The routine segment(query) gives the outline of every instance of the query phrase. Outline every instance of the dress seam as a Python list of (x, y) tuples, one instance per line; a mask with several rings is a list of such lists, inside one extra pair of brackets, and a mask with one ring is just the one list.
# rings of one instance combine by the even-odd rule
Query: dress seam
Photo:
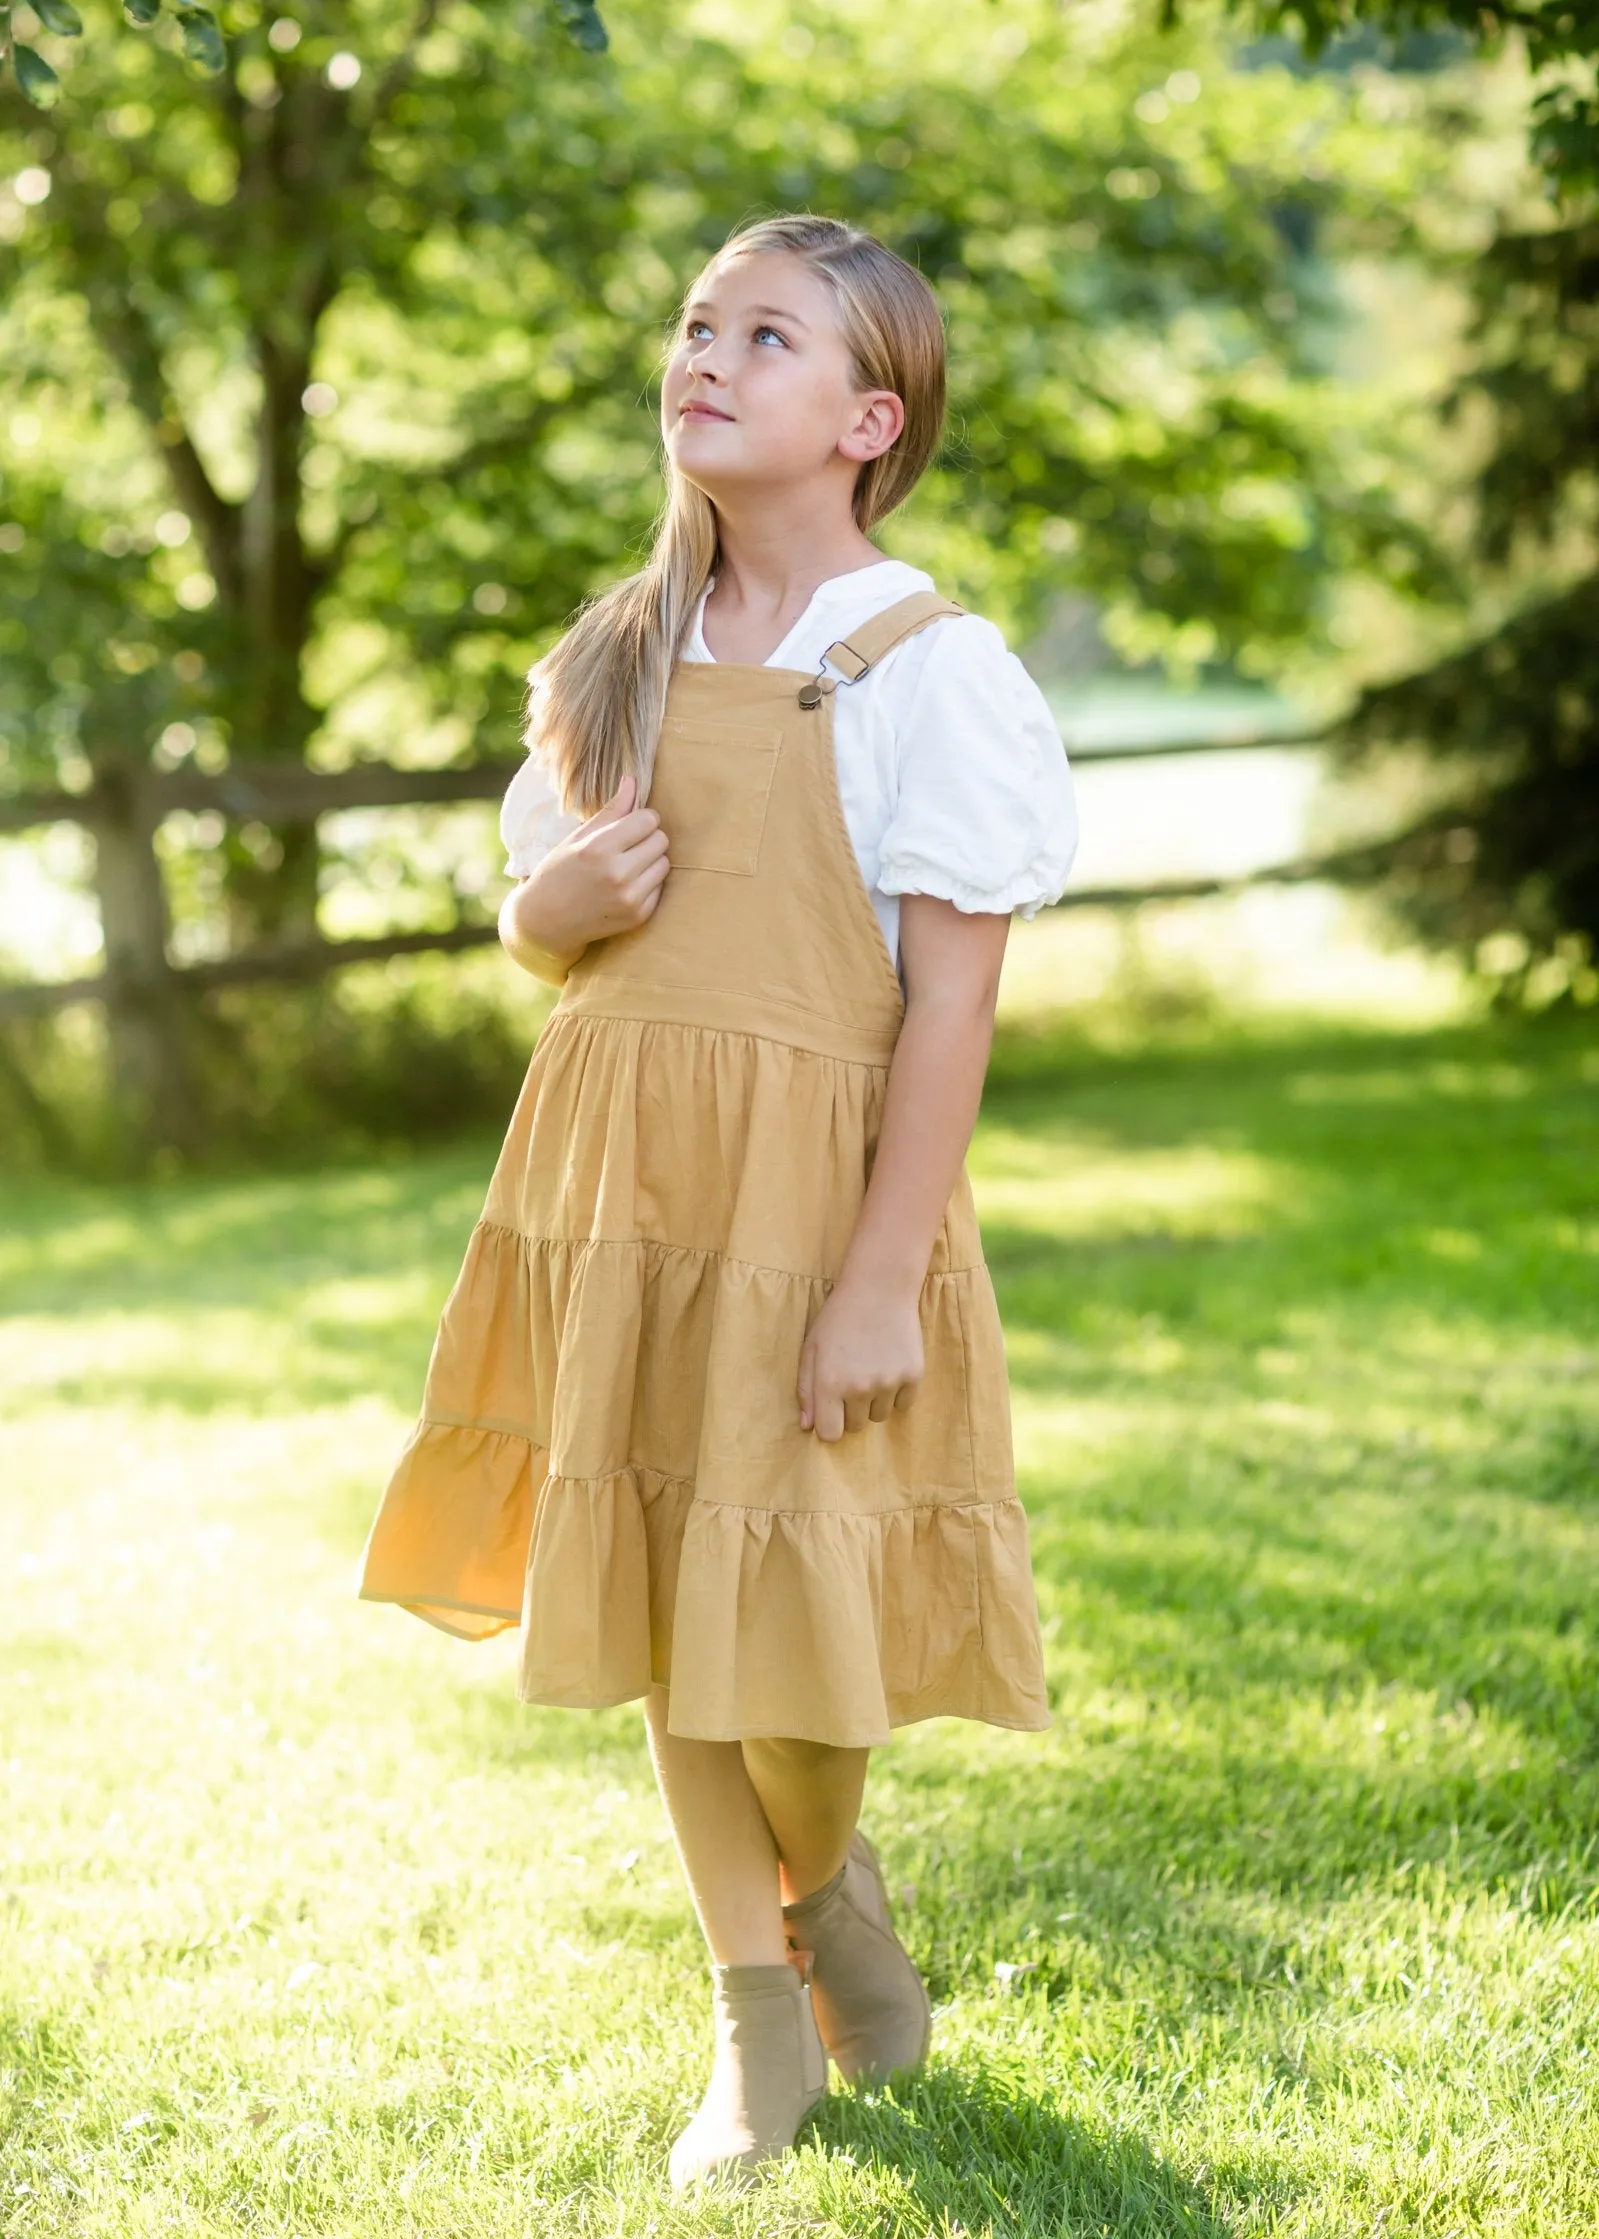
[[(588, 1249), (605, 1246), (678, 1254), (718, 1260), (723, 1264), (808, 1283), (834, 1282), (836, 1278), (755, 1262), (722, 1252), (713, 1247), (698, 1247), (659, 1239), (626, 1237), (533, 1235), (508, 1223), (481, 1217), (475, 1226), (534, 1245), (552, 1244)], [(929, 1269), (922, 1284), (973, 1274), (981, 1263), (974, 1261), (943, 1269)]]
[[(973, 1382), (972, 1372), (973, 1352), (964, 1301), (958, 1288), (955, 1295), (955, 1310), (960, 1331), (962, 1354), (962, 1392), (969, 1397)], [(969, 1463), (969, 1476), (972, 1489), (976, 1491), (978, 1479), (977, 1439), (968, 1404), (967, 1415), (967, 1443)]]
[[(882, 1059), (848, 1057), (773, 1033), (751, 1028), (714, 1025), (701, 1021), (657, 1018), (650, 1015), (611, 1009), (587, 1008), (576, 1002), (553, 1007), (546, 1020), (544, 1034), (556, 1020), (613, 1020), (629, 1024), (675, 1026), (688, 1031), (768, 1043), (775, 1047), (800, 1051), (839, 1064), (885, 1073), (890, 1067), (893, 1053)], [(855, 1033), (870, 1034), (871, 1026), (856, 1027), (832, 1014), (803, 1006), (782, 1004), (779, 998), (762, 999), (792, 1012), (799, 1019), (811, 1019)], [(739, 992), (709, 983), (657, 983), (668, 993), (727, 995)]]
[[(714, 1507), (742, 1515), (759, 1515), (788, 1520), (808, 1520), (814, 1517), (837, 1517), (860, 1522), (878, 1522), (909, 1513), (937, 1512), (964, 1516), (975, 1510), (988, 1510), (1021, 1505), (1018, 1493), (1006, 1493), (983, 1499), (908, 1501), (894, 1507), (872, 1510), (856, 1508), (820, 1509), (790, 1509), (718, 1499), (696, 1494), (695, 1505), (702, 1508)], [(567, 1479), (571, 1483), (583, 1483), (584, 1479)]]
[[(988, 1651), (985, 1622), (983, 1568), (977, 1557), (975, 1536), (973, 1532), (968, 1549), (972, 1570), (972, 1604), (977, 1636), (978, 1666), (976, 1688), (979, 1706), (986, 1704), (988, 1693)], [(971, 1346), (963, 1302), (957, 1291), (956, 1310), (961, 1332), (963, 1364), (963, 1389), (970, 1391)], [(968, 1414), (968, 1450), (973, 1483), (975, 1489), (978, 1459), (976, 1433)]]
[[(874, 1521), (910, 1512), (939, 1511), (956, 1514), (1021, 1505), (1016, 1492), (967, 1499), (910, 1501), (885, 1509), (780, 1509), (764, 1504), (715, 1499), (695, 1491), (695, 1504), (703, 1508), (715, 1507), (739, 1514), (792, 1518), (837, 1516)], [(574, 1486), (607, 1484), (617, 1479), (642, 1474), (660, 1480), (662, 1488), (679, 1487), (696, 1490), (697, 1478), (666, 1471), (646, 1462), (632, 1462), (611, 1470), (576, 1475), (547, 1469), (540, 1490), (552, 1483)], [(478, 1431), (516, 1439), (538, 1452), (549, 1454), (548, 1443), (531, 1432), (506, 1423), (423, 1410), (420, 1420), (424, 1427)]]

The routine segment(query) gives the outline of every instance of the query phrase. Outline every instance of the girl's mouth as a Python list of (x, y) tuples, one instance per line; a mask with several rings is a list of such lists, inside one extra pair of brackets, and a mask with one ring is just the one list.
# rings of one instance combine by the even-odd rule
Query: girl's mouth
[(703, 403), (694, 402), (687, 404), (681, 409), (680, 418), (726, 421), (731, 420), (731, 415)]

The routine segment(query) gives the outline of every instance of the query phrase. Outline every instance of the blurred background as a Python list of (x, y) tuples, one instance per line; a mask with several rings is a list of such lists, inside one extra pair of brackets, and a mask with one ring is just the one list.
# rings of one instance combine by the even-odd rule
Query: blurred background
[(1005, 1006), (1115, 1037), (1138, 1018), (1279, 1009), (1437, 1021), (1495, 1004), (1579, 1010), (1599, 996), (1593, 512), (1596, 376), (1581, 74), (1475, 8), (1266, 11), (963, 0), (910, 21), (898, 6), (635, 5), (603, 22), (585, 2), (486, 6), (101, 9), (16, 2), (0, 126), (0, 1138), (9, 1164), (132, 1170), (432, 1135), (504, 1112), (545, 1000), (484, 952), (502, 883), (494, 804), (516, 757), (520, 680), (581, 598), (640, 553), (657, 497), (654, 365), (683, 280), (741, 218), (807, 206), (864, 222), (923, 267), (948, 307), (954, 400), (946, 453), (882, 543), (1003, 624), (1046, 689), (1080, 772), (1085, 841), (1066, 906), (1013, 933)]

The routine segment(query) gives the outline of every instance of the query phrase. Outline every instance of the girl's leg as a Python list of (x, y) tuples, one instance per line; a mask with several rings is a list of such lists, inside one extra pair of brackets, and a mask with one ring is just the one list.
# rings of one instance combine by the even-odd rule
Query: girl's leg
[(836, 1874), (845, 1857), (860, 1809), (869, 1752), (791, 1740), (712, 1742), (684, 1739), (667, 1732), (668, 1692), (656, 1686), (645, 1698), (645, 1715), (655, 1773), (700, 1925), (717, 1964), (765, 1964), (783, 1961), (787, 1948), (780, 1906), (809, 1895)]
[(645, 1697), (645, 1713), (652, 1763), (693, 1902), (712, 1960), (716, 2053), (703, 2101), (668, 2157), (672, 2185), (678, 2191), (713, 2171), (749, 2170), (792, 2145), (799, 2123), (827, 2090), (827, 2057), (810, 1996), (815, 1955), (808, 1945), (791, 1962), (783, 1904), (840, 1874), (860, 1801), (867, 1754), (793, 1742), (704, 1742), (673, 1736), (668, 1729), (669, 1694), (658, 1686)]
[(793, 1903), (813, 1893), (836, 1874), (844, 1862), (860, 1811), (870, 1752), (868, 1748), (840, 1748), (796, 1739), (748, 1739), (740, 1745), (748, 1778), (777, 1844), (783, 1903)]
[(737, 1743), (686, 1739), (667, 1732), (667, 1690), (656, 1686), (645, 1698), (645, 1715), (654, 1770), (694, 1907), (713, 1961), (719, 1965), (784, 1964), (787, 1949), (781, 1911), (776, 1843)]
[(806, 1965), (819, 2034), (842, 2074), (853, 2082), (920, 2067), (927, 2054), (933, 2018), (925, 1984), (896, 1934), (878, 1860), (871, 1844), (852, 1842), (870, 1751), (764, 1739), (742, 1744), (746, 1767), (780, 1851), (785, 1924), (798, 1963)]

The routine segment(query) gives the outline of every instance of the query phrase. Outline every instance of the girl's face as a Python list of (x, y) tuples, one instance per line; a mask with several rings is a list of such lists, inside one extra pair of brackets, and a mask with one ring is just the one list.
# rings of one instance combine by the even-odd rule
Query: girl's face
[(714, 501), (837, 478), (847, 501), (862, 464), (888, 450), (904, 426), (904, 406), (892, 391), (859, 389), (829, 288), (800, 258), (781, 251), (734, 256), (709, 271), (687, 308), (665, 374), (662, 396), (662, 431), (672, 464)]

